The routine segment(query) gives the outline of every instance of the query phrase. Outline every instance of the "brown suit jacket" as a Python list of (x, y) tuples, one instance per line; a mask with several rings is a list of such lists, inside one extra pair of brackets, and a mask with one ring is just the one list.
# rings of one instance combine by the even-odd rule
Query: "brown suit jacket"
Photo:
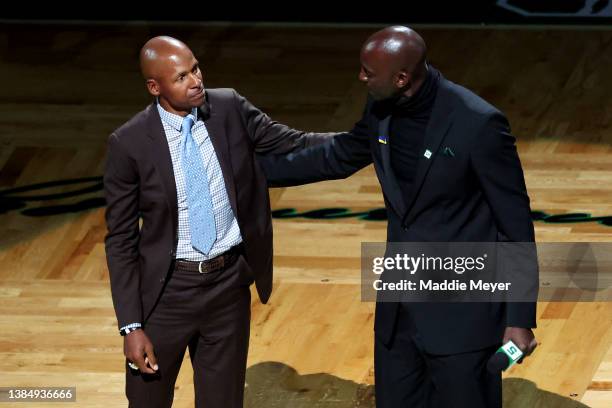
[[(134, 322), (145, 322), (161, 294), (178, 242), (178, 218), (177, 195), (171, 158), (165, 134), (156, 105), (151, 104), (110, 135), (104, 179), (104, 190), (107, 203), (106, 216), (108, 231), (105, 242), (112, 296), (119, 327)], [(206, 102), (200, 109), (220, 164), (232, 209), (239, 224), (245, 249), (245, 255), (261, 301), (266, 303), (272, 290), (272, 226), (267, 181), (255, 158), (255, 154), (286, 153), (324, 141), (330, 135), (301, 132), (275, 122), (232, 89), (208, 89)]]

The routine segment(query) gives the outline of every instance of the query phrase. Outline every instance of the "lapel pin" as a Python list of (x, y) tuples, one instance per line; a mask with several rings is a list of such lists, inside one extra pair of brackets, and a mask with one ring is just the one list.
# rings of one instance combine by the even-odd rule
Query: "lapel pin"
[(426, 149), (424, 153), (424, 157), (428, 159), (430, 159), (432, 155), (432, 152), (428, 149)]
[(382, 135), (378, 137), (378, 142), (382, 144), (387, 144), (387, 139), (386, 135)]

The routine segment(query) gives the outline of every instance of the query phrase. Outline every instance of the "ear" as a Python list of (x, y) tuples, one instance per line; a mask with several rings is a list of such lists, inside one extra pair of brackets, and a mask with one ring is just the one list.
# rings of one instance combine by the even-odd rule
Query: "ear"
[(148, 90), (150, 94), (156, 97), (160, 96), (160, 92), (159, 85), (156, 80), (152, 79), (147, 79), (146, 81), (146, 85)]
[(398, 88), (402, 89), (411, 87), (411, 75), (407, 72), (404, 70), (400, 70), (397, 74), (395, 80), (395, 84)]

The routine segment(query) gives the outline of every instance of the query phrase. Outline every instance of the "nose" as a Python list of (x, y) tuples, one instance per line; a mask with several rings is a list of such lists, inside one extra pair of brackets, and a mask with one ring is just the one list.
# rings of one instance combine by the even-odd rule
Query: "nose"
[(194, 73), (191, 75), (192, 79), (192, 87), (195, 88), (200, 88), (202, 87), (203, 79), (198, 75)]

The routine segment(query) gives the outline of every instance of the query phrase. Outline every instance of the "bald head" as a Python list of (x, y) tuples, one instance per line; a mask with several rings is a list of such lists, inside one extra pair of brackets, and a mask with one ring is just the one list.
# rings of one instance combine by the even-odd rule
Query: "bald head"
[(163, 69), (164, 65), (175, 62), (178, 57), (182, 56), (187, 57), (193, 54), (188, 46), (179, 40), (168, 36), (158, 36), (147, 41), (140, 51), (140, 65), (142, 74), (145, 80), (159, 78), (160, 74)]
[(379, 100), (396, 97), (402, 94), (409, 97), (415, 93), (425, 79), (427, 71), (426, 60), (427, 49), (423, 38), (412, 29), (402, 26), (390, 26), (371, 35), (362, 46), (360, 58), (362, 67), (358, 78), (367, 84), (371, 95), (375, 99)]
[(426, 45), (422, 37), (415, 31), (407, 27), (401, 26), (390, 26), (375, 33), (368, 38), (363, 46), (363, 51), (377, 54), (377, 57), (384, 59), (395, 70), (405, 70), (410, 73), (419, 73), (419, 68), (424, 67), (427, 50)]
[(149, 93), (157, 98), (161, 106), (168, 111), (184, 116), (190, 112), (192, 108), (203, 105), (205, 95), (203, 83), (203, 76), (197, 60), (188, 46), (182, 42), (174, 38), (166, 36), (158, 36), (147, 41), (140, 51), (140, 65)]

